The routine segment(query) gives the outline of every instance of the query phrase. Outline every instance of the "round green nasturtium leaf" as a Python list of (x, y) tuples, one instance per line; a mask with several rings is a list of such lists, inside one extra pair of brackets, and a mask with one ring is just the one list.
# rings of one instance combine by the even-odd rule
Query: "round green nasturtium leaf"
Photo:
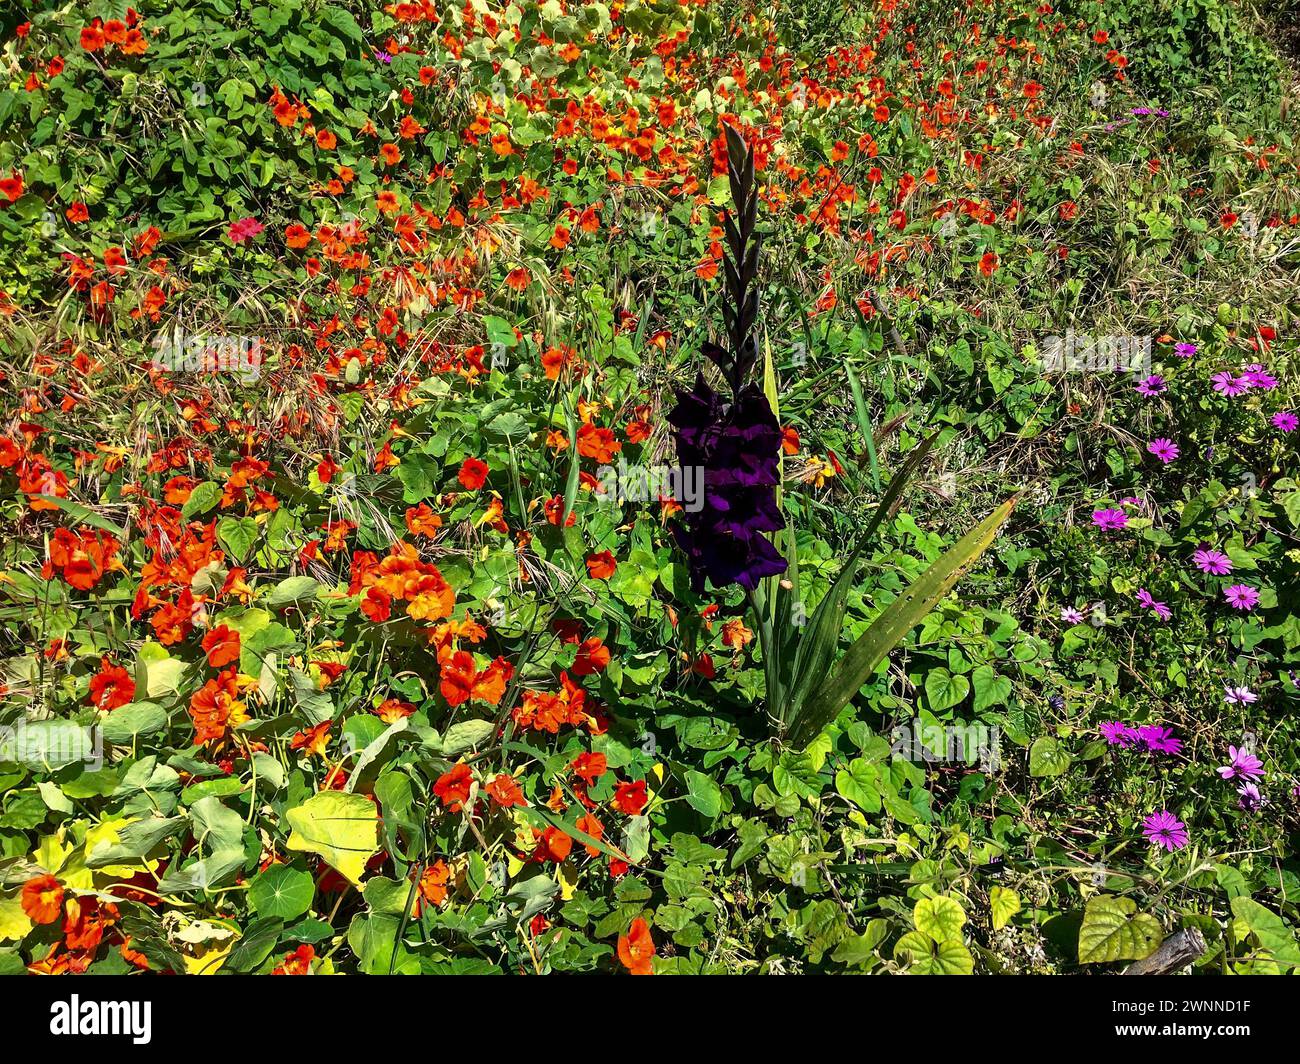
[(261, 915), (289, 920), (304, 914), (310, 910), (314, 895), (314, 881), (310, 873), (280, 864), (271, 866), (254, 878), (249, 889), (249, 902), (253, 909)]

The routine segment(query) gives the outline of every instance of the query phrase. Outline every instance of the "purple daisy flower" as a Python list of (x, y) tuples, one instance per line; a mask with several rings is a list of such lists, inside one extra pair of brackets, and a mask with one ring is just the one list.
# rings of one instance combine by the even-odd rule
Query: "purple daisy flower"
[(1249, 387), (1266, 391), (1270, 391), (1277, 387), (1278, 381), (1266, 371), (1264, 366), (1260, 364), (1253, 364), (1246, 367), (1241, 379)]
[(1175, 344), (1175, 353), (1179, 358), (1188, 359), (1195, 355), (1198, 349), (1198, 344), (1189, 342), (1180, 342)]
[(1233, 564), (1229, 558), (1218, 550), (1202, 547), (1194, 552), (1193, 559), (1195, 565), (1204, 573), (1220, 576), (1230, 573), (1233, 569)]
[(1178, 446), (1171, 440), (1167, 438), (1156, 438), (1147, 444), (1147, 451), (1158, 458), (1166, 465), (1171, 463), (1179, 457), (1180, 452)]
[(1219, 767), (1216, 771), (1223, 779), (1228, 780), (1236, 778), (1251, 779), (1263, 775), (1263, 763), (1252, 753), (1243, 748), (1229, 746), (1230, 761), (1228, 765)]
[(1169, 620), (1172, 614), (1170, 608), (1164, 603), (1158, 601), (1144, 588), (1138, 590), (1136, 597), (1140, 605), (1144, 608), (1152, 610), (1162, 620)]
[(1096, 509), (1092, 515), (1093, 524), (1104, 530), (1121, 530), (1125, 528), (1129, 519), (1127, 514), (1121, 510), (1110, 508)]
[(1272, 425), (1284, 433), (1289, 433), (1295, 430), (1300, 425), (1300, 421), (1295, 414), (1288, 411), (1281, 411), (1274, 414), (1270, 420)]
[(1060, 619), (1071, 624), (1078, 624), (1083, 622), (1084, 616), (1082, 612), (1074, 607), (1063, 607), (1060, 612)]
[(1225, 702), (1229, 704), (1247, 705), (1258, 701), (1258, 697), (1252, 690), (1245, 686), (1238, 686), (1234, 687), (1225, 685)]
[(1212, 377), (1213, 389), (1226, 397), (1236, 397), (1248, 390), (1248, 386), (1244, 383), (1244, 379), (1235, 376), (1229, 371), (1222, 371)]
[(1189, 838), (1185, 824), (1177, 819), (1166, 809), (1146, 817), (1143, 821), (1143, 831), (1149, 841), (1172, 852), (1182, 848), (1188, 844)]
[(1144, 725), (1138, 728), (1138, 738), (1149, 752), (1174, 755), (1180, 752), (1182, 747), (1182, 741), (1174, 736), (1172, 729), (1157, 725)]
[(1260, 599), (1259, 591), (1249, 585), (1235, 584), (1224, 589), (1223, 593), (1228, 604), (1238, 609), (1245, 610), (1253, 609)]
[(1108, 745), (1126, 747), (1130, 747), (1138, 740), (1139, 736), (1138, 730), (1125, 723), (1116, 721), (1102, 723), (1099, 727), (1100, 733)]
[(1148, 397), (1156, 396), (1166, 391), (1167, 385), (1164, 378), (1158, 374), (1153, 374), (1137, 382), (1135, 387), (1139, 394)]
[(1237, 792), (1240, 796), (1238, 802), (1238, 807), (1247, 812), (1254, 812), (1265, 804), (1266, 800), (1254, 783), (1247, 782), (1238, 787)]

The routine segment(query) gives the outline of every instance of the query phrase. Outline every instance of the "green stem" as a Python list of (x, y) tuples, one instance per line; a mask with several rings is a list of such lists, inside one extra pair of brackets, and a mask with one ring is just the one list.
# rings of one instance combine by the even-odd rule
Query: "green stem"
[(766, 597), (761, 586), (752, 591), (746, 590), (746, 596), (754, 615), (763, 661), (768, 718), (774, 721), (784, 730), (784, 710), (778, 670), (779, 661), (771, 617), (767, 609)]

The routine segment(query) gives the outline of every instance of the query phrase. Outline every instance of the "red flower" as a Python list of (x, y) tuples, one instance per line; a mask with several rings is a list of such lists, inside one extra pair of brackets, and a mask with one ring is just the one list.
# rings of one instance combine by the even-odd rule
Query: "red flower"
[(435, 782), (434, 793), (452, 813), (460, 812), (464, 802), (468, 800), (473, 777), (469, 766), (462, 763), (456, 765)]
[(272, 975), (309, 975), (311, 963), (315, 959), (316, 955), (313, 945), (307, 944), (302, 944), (294, 951), (286, 955), (283, 962), (272, 971)]
[(620, 782), (617, 787), (615, 795), (610, 804), (615, 809), (629, 816), (637, 816), (641, 814), (648, 800), (647, 786), (644, 780), (633, 782)]
[(588, 786), (594, 786), (596, 780), (607, 772), (607, 760), (606, 755), (600, 753), (584, 752), (575, 759), (571, 766), (574, 773), (585, 781)]
[(483, 487), (488, 473), (488, 467), (486, 463), (476, 458), (470, 457), (464, 460), (458, 474), (458, 479), (461, 485), (468, 490), (475, 491)]
[(601, 672), (608, 666), (611, 656), (608, 649), (599, 638), (593, 637), (583, 642), (578, 651), (572, 669), (574, 675), (582, 676), (591, 675)]
[(240, 634), (224, 625), (220, 625), (208, 631), (202, 641), (202, 647), (207, 654), (209, 665), (214, 668), (221, 668), (239, 659), (241, 652)]
[(655, 946), (648, 927), (644, 919), (638, 916), (632, 923), (627, 933), (619, 936), (617, 946), (619, 959), (632, 975), (652, 975)]
[(106, 656), (101, 662), (101, 670), (90, 680), (90, 699), (98, 709), (110, 711), (131, 702), (136, 689), (136, 685), (128, 672), (120, 666), (112, 664)]
[(46, 874), (36, 877), (24, 884), (21, 897), (21, 907), (26, 914), (35, 924), (47, 924), (55, 922), (61, 914), (64, 891), (54, 876)]
[(613, 555), (608, 549), (598, 554), (589, 555), (586, 559), (586, 566), (592, 580), (607, 580), (614, 574), (617, 564)]
[(550, 860), (556, 863), (560, 863), (567, 859), (571, 850), (573, 841), (570, 836), (556, 828), (552, 826), (546, 829), (539, 838), (533, 855), (535, 860), (541, 861)]
[(501, 773), (490, 782), (485, 789), (492, 801), (503, 809), (513, 806), (527, 807), (528, 803), (513, 777), (505, 773)]
[(9, 178), (0, 178), (0, 195), (4, 196), (9, 203), (15, 202), (23, 195), (24, 187), (23, 177), (14, 170)]

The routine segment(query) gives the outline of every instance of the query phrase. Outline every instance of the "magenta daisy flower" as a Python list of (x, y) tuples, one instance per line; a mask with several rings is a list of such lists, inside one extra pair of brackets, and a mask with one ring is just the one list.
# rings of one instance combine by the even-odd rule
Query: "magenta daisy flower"
[(1079, 624), (1083, 622), (1084, 617), (1082, 612), (1078, 608), (1066, 606), (1062, 608), (1060, 612), (1060, 619), (1071, 624)]
[(1236, 778), (1251, 779), (1263, 775), (1263, 763), (1252, 753), (1243, 748), (1229, 746), (1230, 761), (1228, 765), (1219, 767), (1216, 771), (1225, 780)]
[(1136, 597), (1140, 605), (1144, 608), (1152, 610), (1162, 620), (1169, 620), (1172, 614), (1168, 606), (1164, 603), (1156, 600), (1145, 588), (1138, 590)]
[(1147, 444), (1147, 451), (1158, 458), (1166, 465), (1172, 463), (1180, 454), (1178, 446), (1171, 440), (1167, 438), (1157, 438)]
[(1185, 824), (1177, 819), (1166, 809), (1146, 817), (1143, 821), (1143, 831), (1149, 841), (1172, 852), (1182, 848), (1188, 844), (1189, 838)]
[(1223, 371), (1213, 376), (1212, 381), (1214, 390), (1227, 397), (1236, 397), (1247, 391), (1248, 387), (1243, 378), (1236, 377), (1230, 371)]
[(1104, 530), (1120, 530), (1125, 528), (1129, 519), (1127, 514), (1122, 510), (1110, 508), (1096, 509), (1091, 516), (1094, 525)]
[(1270, 420), (1272, 425), (1284, 433), (1289, 433), (1295, 430), (1300, 425), (1300, 421), (1295, 414), (1288, 411), (1281, 411), (1274, 414)]
[(1246, 367), (1241, 379), (1247, 387), (1259, 389), (1265, 391), (1270, 391), (1277, 387), (1278, 383), (1277, 379), (1268, 373), (1262, 364), (1253, 364)]
[(1204, 573), (1219, 576), (1225, 575), (1231, 572), (1233, 568), (1233, 564), (1227, 556), (1219, 551), (1203, 547), (1195, 551), (1193, 557), (1194, 564)]
[(1174, 351), (1177, 356), (1184, 359), (1188, 359), (1195, 355), (1198, 349), (1198, 344), (1187, 342), (1180, 342), (1175, 345)]
[(1239, 808), (1247, 812), (1254, 812), (1265, 804), (1266, 800), (1254, 783), (1247, 782), (1238, 787), (1237, 792), (1240, 796), (1238, 802)]
[(1163, 393), (1168, 388), (1164, 379), (1160, 374), (1152, 374), (1137, 382), (1135, 388), (1142, 396), (1151, 397)]
[(1260, 599), (1259, 591), (1249, 585), (1235, 584), (1224, 589), (1223, 593), (1228, 604), (1237, 609), (1244, 610), (1253, 609)]
[(1109, 745), (1125, 747), (1130, 747), (1139, 739), (1139, 731), (1128, 724), (1118, 721), (1102, 722), (1099, 728), (1100, 733)]
[(1139, 741), (1152, 753), (1173, 754), (1180, 753), (1182, 746), (1182, 741), (1174, 736), (1172, 729), (1157, 725), (1144, 725), (1137, 728)]

